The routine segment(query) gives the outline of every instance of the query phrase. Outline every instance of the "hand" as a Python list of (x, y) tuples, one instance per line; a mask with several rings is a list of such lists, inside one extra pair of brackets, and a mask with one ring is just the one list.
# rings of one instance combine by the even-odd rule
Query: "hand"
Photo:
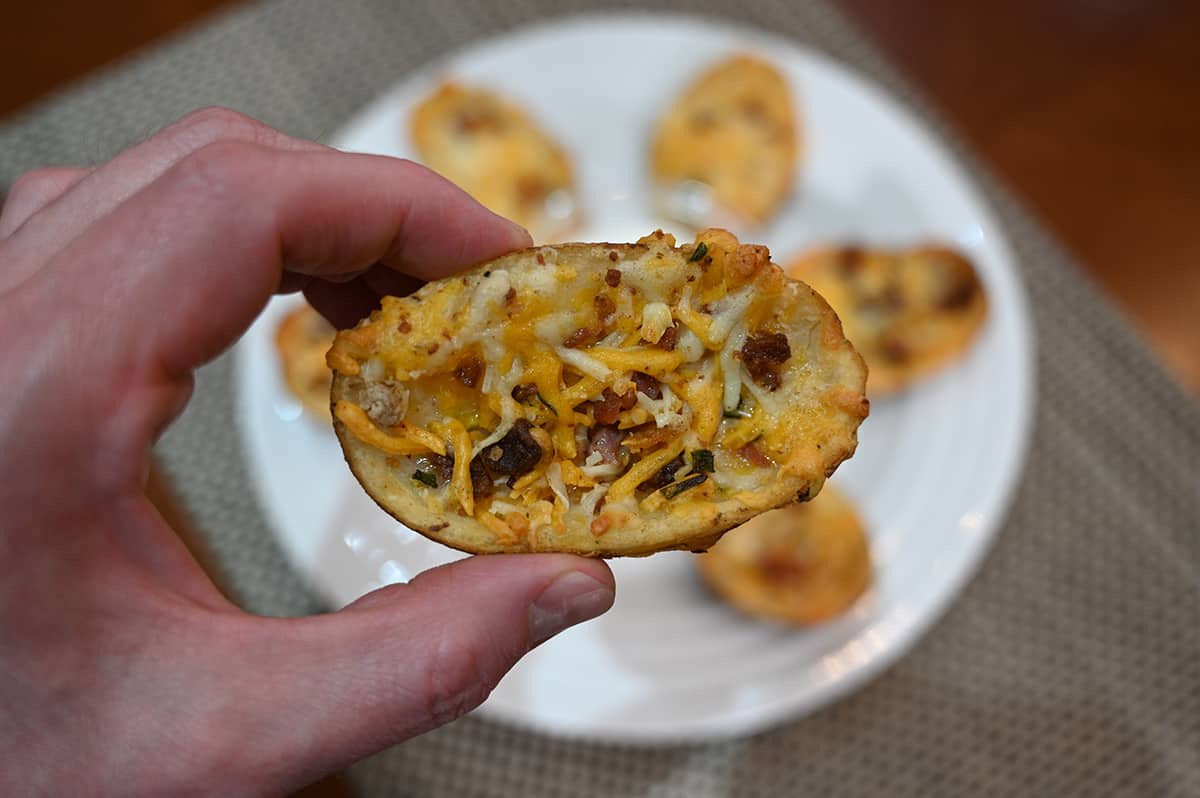
[(342, 153), (285, 136), (248, 118), (220, 109), (196, 112), (98, 168), (43, 170), (18, 180), (0, 217), (0, 713), (0, 794), (256, 794), (286, 791), (387, 746), (452, 720), (480, 703), (503, 674), (533, 645), (610, 607), (615, 587), (605, 564), (565, 555), (476, 557), (425, 573), (410, 583), (377, 590), (337, 613), (302, 619), (264, 619), (245, 614), (223, 599), (143, 493), (151, 444), (189, 400), (193, 369), (233, 344), (275, 291), (301, 289), (336, 322), (359, 317), (387, 290), (405, 281), (443, 276), (530, 242), (526, 232), (495, 216), (435, 174), (404, 160)]

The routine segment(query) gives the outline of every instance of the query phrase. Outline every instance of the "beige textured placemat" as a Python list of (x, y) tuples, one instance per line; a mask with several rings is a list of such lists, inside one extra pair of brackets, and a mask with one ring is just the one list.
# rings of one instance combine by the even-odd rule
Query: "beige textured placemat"
[[(805, 720), (747, 740), (646, 751), (632, 747), (564, 742), (469, 718), (365, 761), (351, 772), (368, 794), (506, 796), (1055, 795), (1200, 795), (1200, 410), (1165, 375), (1057, 245), (953, 139), (1013, 241), (1030, 292), (1039, 341), (1037, 422), (1029, 467), (1004, 530), (976, 580), (916, 650), (859, 694)], [(503, 4), (299, 0), (273, 2), (236, 11), (0, 126), (0, 182), (38, 165), (98, 161), (199, 104), (234, 106), (296, 135), (320, 138), (407, 71), (477, 38), (586, 4), (523, 0)], [(291, 615), (320, 607), (288, 567), (246, 485), (248, 479), (231, 416), (231, 361), (224, 357), (202, 371), (193, 404), (159, 449), (245, 607), (264, 613)], [(945, 130), (845, 20), (822, 1), (665, 4), (720, 15), (794, 37), (851, 65), (896, 92), (945, 135)]]

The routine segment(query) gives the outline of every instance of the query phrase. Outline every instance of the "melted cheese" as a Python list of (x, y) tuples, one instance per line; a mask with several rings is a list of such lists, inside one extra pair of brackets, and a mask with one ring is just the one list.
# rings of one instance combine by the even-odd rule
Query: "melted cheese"
[(336, 402), (333, 416), (344, 424), (361, 440), (389, 454), (404, 455), (420, 455), (432, 452), (445, 456), (445, 447), (441, 440), (427, 431), (402, 424), (394, 428), (392, 432), (386, 432), (375, 425), (361, 407), (345, 400)]
[[(749, 332), (770, 323), (779, 297), (744, 275), (732, 274), (740, 258), (734, 237), (703, 234), (709, 256), (701, 263), (672, 248), (670, 236), (644, 238), (645, 247), (614, 263), (617, 279), (605, 261), (580, 269), (549, 247), (535, 252), (544, 263), (520, 273), (502, 267), (447, 280), (440, 289), (404, 298), (387, 297), (371, 321), (340, 335), (327, 360), (342, 373), (409, 383), (413, 397), (402, 425), (386, 430), (376, 427), (358, 406), (340, 401), (335, 414), (358, 439), (387, 453), (412, 456), (430, 452), (455, 454), (452, 479), (429, 493), (483, 520), (498, 535), (527, 536), (531, 543), (576, 515), (596, 518), (600, 535), (614, 523), (636, 523), (637, 488), (686, 450), (709, 447), (732, 451), (769, 433), (772, 456), (783, 453), (806, 432), (798, 427), (772, 429), (772, 420), (784, 410), (779, 396), (752, 383), (739, 358)], [(544, 455), (531, 471), (512, 480), (496, 479), (497, 497), (475, 505), (469, 464), (487, 448), (504, 440), (521, 418), (529, 420)], [(586, 456), (590, 427), (599, 423), (588, 404), (613, 394), (632, 404), (615, 415), (620, 430), (650, 425), (669, 434), (633, 433), (621, 464), (603, 462), (597, 452)], [(721, 455), (717, 462), (738, 464), (740, 471), (716, 474), (688, 496), (699, 502), (722, 490), (749, 491), (763, 470)], [(652, 399), (630, 379), (636, 371), (658, 379), (662, 398)], [(664, 511), (668, 501), (656, 492), (640, 501), (642, 512)], [(478, 359), (479, 371), (470, 379), (456, 373), (469, 353)], [(731, 419), (724, 417), (752, 398), (755, 410), (751, 418)], [(530, 385), (537, 393), (513, 399), (517, 387)], [(657, 345), (674, 326), (674, 344)], [(690, 473), (687, 458), (675, 481)]]

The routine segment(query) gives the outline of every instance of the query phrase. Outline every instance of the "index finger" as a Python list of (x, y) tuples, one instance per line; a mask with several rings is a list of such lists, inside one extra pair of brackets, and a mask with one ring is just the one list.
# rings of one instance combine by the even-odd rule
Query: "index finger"
[(531, 242), (526, 231), (492, 213), (443, 178), (411, 162), (386, 157), (329, 152), (289, 152), (249, 143), (214, 143), (188, 157), (94, 225), (44, 268), (30, 285), (49, 318), (62, 317), (62, 307), (72, 307), (72, 322), (81, 331), (55, 362), (76, 380), (86, 374), (111, 386), (114, 375), (157, 374), (179, 379), (232, 344), (261, 310), (279, 283), (284, 267), (312, 276), (353, 273), (380, 262), (422, 279), (435, 279)]

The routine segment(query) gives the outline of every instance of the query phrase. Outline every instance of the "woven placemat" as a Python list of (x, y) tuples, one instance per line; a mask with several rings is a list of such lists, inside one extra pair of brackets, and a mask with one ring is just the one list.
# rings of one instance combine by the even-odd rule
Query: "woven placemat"
[[(559, 741), (469, 717), (365, 761), (351, 771), (365, 794), (506, 796), (1055, 795), (1200, 795), (1200, 410), (1162, 372), (1130, 330), (1082, 277), (1070, 258), (957, 142), (839, 13), (822, 1), (741, 0), (737, 3), (667, 3), (663, 7), (721, 15), (793, 37), (862, 71), (912, 105), (967, 164), (1013, 242), (1030, 293), (1039, 342), (1037, 419), (1029, 465), (1002, 535), (976, 578), (946, 616), (909, 656), (858, 694), (805, 720), (743, 741), (653, 750)], [(320, 138), (407, 72), (478, 37), (594, 4), (520, 0), (503, 3), (371, 0), (280, 0), (235, 11), (49, 101), (0, 127), (0, 182), (38, 165), (102, 160), (197, 105), (220, 104), (238, 108), (295, 135)], [(242, 605), (264, 614), (305, 614), (321, 607), (288, 566), (250, 492), (231, 413), (231, 361), (225, 356), (201, 371), (194, 401), (158, 449)]]

